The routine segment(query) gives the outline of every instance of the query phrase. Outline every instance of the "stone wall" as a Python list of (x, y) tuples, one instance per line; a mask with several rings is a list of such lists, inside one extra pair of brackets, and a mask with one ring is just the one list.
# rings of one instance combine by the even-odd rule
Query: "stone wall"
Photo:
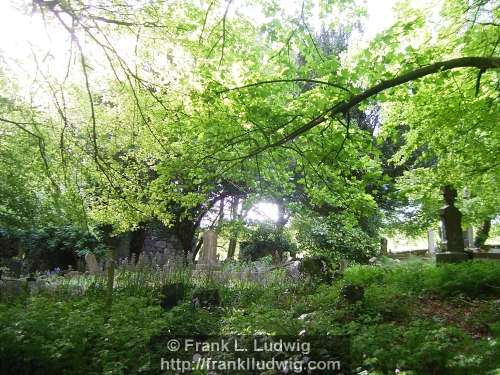
[[(150, 223), (145, 226), (144, 240), (142, 246), (142, 253), (150, 257), (154, 257), (158, 252), (171, 259), (181, 259), (183, 256), (183, 252), (181, 244), (174, 232), (160, 223), (154, 222), (155, 223)], [(130, 257), (131, 249), (130, 247), (132, 238), (132, 233), (126, 233), (117, 238), (117, 248), (118, 258), (123, 258)]]

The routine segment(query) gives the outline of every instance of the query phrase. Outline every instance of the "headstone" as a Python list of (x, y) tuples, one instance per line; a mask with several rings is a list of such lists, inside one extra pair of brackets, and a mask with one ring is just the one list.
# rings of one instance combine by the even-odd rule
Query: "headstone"
[(145, 265), (145, 257), (144, 252), (141, 252), (138, 257), (136, 265), (139, 267), (141, 267)]
[(301, 261), (299, 260), (293, 260), (286, 265), (287, 274), (293, 278), (298, 279), (301, 275), (300, 270), (299, 272), (299, 267), (301, 263)]
[(26, 295), (29, 290), (28, 287), (28, 282), (24, 280), (18, 279), (5, 279), (0, 281), (0, 301), (5, 300), (12, 299), (24, 295)]
[(468, 226), (466, 230), (463, 232), (464, 240), (464, 247), (466, 248), (470, 248), (474, 247), (474, 243), (473, 228), (470, 226)]
[(94, 254), (88, 253), (85, 255), (85, 259), (87, 270), (90, 274), (95, 274), (100, 272), (100, 268), (98, 263)]
[(82, 275), (81, 272), (77, 271), (71, 271), (67, 272), (64, 276), (64, 277), (69, 278), (78, 277)]
[(302, 259), (298, 267), (301, 274), (305, 276), (322, 282), (329, 283), (332, 281), (331, 265), (327, 258), (323, 256), (314, 256), (310, 257), (306, 257)]
[(428, 232), (427, 236), (428, 242), (428, 250), (430, 254), (435, 254), (436, 252), (436, 243), (435, 234), (433, 230), (434, 229), (429, 229)]
[(442, 249), (444, 238), (442, 224), (442, 222), (440, 222), (438, 228), (437, 227), (438, 231), (439, 245), (439, 249)]
[(206, 230), (203, 236), (203, 247), (202, 247), (199, 259), (198, 264), (203, 267), (212, 267), (218, 265), (217, 254), (217, 233), (212, 230)]

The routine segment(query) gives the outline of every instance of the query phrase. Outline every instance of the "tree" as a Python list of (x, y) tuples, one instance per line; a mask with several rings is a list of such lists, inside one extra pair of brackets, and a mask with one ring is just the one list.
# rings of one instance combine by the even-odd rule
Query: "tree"
[[(220, 199), (248, 193), (282, 200), (289, 206), (303, 204), (315, 210), (358, 218), (358, 224), (369, 222), (376, 212), (382, 174), (379, 151), (373, 141), (374, 128), (363, 119), (369, 108), (380, 107), (385, 120), (381, 133), (389, 134), (402, 125), (408, 126), (404, 144), (392, 159), (403, 164), (426, 146), (415, 162), (430, 158), (438, 162), (415, 169), (398, 180), (406, 198), (429, 216), (436, 206), (436, 183), (429, 189), (421, 181), (456, 183), (467, 180), (471, 198), (483, 202), (471, 217), (495, 216), (494, 188), (499, 173), (493, 162), (499, 134), (485, 124), (495, 121), (495, 79), (500, 63), (496, 53), (498, 11), (487, 1), (471, 4), (459, 0), (443, 2), (440, 27), (435, 29), (433, 15), (401, 4), (397, 21), (362, 50), (338, 52), (346, 47), (346, 35), (359, 28), (364, 10), (353, 1), (303, 1), (295, 11), (285, 13), (274, 0), (253, 2), (252, 6), (265, 16), (260, 23), (240, 4), (219, 1), (195, 3), (185, 1), (132, 3), (128, 1), (35, 1), (32, 5), (46, 20), (48, 30), (65, 33), (69, 39), (67, 73), (62, 76), (43, 63), (43, 53), (33, 51), (41, 74), (36, 76), (44, 106), (38, 122), (48, 124), (44, 140), (51, 155), (60, 155), (58, 162), (52, 156), (47, 164), (61, 165), (66, 172), (56, 179), (52, 190), (71, 191), (73, 199), (61, 204), (71, 212), (82, 206), (91, 223), (111, 223), (117, 233), (134, 229), (152, 218), (174, 227), (182, 237), (185, 254), (193, 248), (193, 241), (202, 216)], [(3, 123), (21, 127), (35, 110), (24, 100), (27, 110), (22, 116), (5, 116)], [(480, 167), (472, 177), (453, 165), (457, 158)], [(474, 122), (474, 130), (482, 140), (472, 148), (463, 121)], [(311, 24), (318, 9), (324, 32), (317, 38)], [(450, 109), (455, 115), (453, 127), (445, 122)], [(50, 181), (48, 167), (36, 171)], [(451, 147), (441, 139), (462, 140)], [(435, 92), (442, 92), (446, 100), (441, 102)], [(339, 34), (334, 44), (328, 34)]]
[[(500, 134), (496, 129), (498, 106), (496, 98), (498, 70), (478, 66), (478, 70), (452, 71), (440, 74), (436, 79), (413, 82), (410, 89), (399, 89), (389, 99), (385, 107), (385, 134), (390, 137), (403, 123), (406, 127), (402, 147), (394, 155), (392, 160), (398, 165), (408, 164), (408, 169), (398, 180), (398, 188), (413, 204), (411, 227), (417, 230), (433, 224), (437, 218), (437, 208), (442, 204), (439, 189), (450, 183), (462, 192), (461, 209), (467, 224), (478, 224), (498, 214), (498, 196), (496, 187), (500, 172), (499, 166), (496, 161), (500, 144)], [(465, 55), (494, 55), (500, 34), (497, 29), (479, 19), (499, 17), (494, 11), (490, 12), (490, 2), (479, 2), (470, 6), (462, 2), (449, 1), (444, 5), (442, 15), (447, 24), (461, 25), (459, 32), (446, 40), (446, 44), (422, 48), (421, 54), (448, 53), (455, 50)], [(437, 30), (438, 35), (449, 35), (449, 26)], [(490, 68), (497, 68), (498, 58), (492, 58)], [(440, 95), (435, 95), (438, 86)]]

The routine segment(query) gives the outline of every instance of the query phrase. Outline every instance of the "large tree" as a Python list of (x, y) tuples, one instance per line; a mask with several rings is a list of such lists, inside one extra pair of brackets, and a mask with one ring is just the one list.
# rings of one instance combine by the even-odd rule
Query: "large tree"
[[(427, 176), (441, 176), (457, 157), (474, 162), (488, 179), (476, 177), (468, 187), (472, 196), (490, 202), (483, 191), (491, 191), (498, 175), (494, 165), (487, 163), (495, 152), (496, 136), (485, 124), (495, 120), (495, 80), (500, 61), (496, 56), (498, 12), (490, 2), (445, 1), (442, 5), (439, 27), (434, 27), (436, 14), (401, 6), (395, 24), (373, 40), (366, 48), (342, 50), (344, 43), (328, 43), (328, 31), (317, 37), (314, 25), (346, 35), (359, 28), (364, 9), (352, 1), (302, 1), (293, 10), (281, 8), (279, 2), (263, 0), (256, 2), (217, 1), (205, 2), (52, 1), (34, 0), (35, 17), (43, 16), (48, 30), (68, 36), (68, 52), (62, 72), (45, 63), (53, 57), (35, 48), (33, 55), (38, 68), (36, 78), (47, 134), (44, 139), (58, 159), (50, 158), (66, 172), (53, 183), (55, 197), (66, 191), (76, 192), (92, 222), (113, 224), (116, 232), (130, 230), (153, 218), (178, 227), (186, 236), (184, 250), (188, 249), (202, 214), (223, 196), (253, 193), (288, 200), (295, 195), (302, 195), (307, 206), (336, 211), (361, 218), (369, 216), (377, 207), (377, 190), (382, 189), (380, 160), (373, 139), (374, 128), (366, 130), (361, 117), (370, 107), (380, 106), (387, 115), (387, 129), (402, 123), (409, 128), (404, 146), (396, 156), (402, 161), (424, 142), (440, 162), (423, 173)], [(457, 139), (468, 115), (485, 141), (471, 150), (466, 136), (452, 148), (439, 144), (441, 138)], [(11, 116), (9, 111), (1, 123), (35, 133), (36, 125), (24, 116)], [(456, 181), (468, 179), (457, 167), (449, 175)], [(445, 119), (449, 109), (455, 116), (452, 126)]]

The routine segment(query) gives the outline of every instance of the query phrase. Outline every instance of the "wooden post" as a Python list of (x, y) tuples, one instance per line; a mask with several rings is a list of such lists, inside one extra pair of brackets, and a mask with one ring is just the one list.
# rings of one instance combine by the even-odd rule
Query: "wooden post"
[(112, 229), (112, 225), (105, 225), (101, 227), (101, 229), (104, 237), (104, 241), (107, 247), (107, 281), (105, 299), (105, 308), (108, 319), (111, 314), (112, 305), (113, 299), (114, 279), (115, 269), (115, 263), (116, 251), (114, 242), (111, 237)]
[(114, 279), (115, 271), (115, 264), (116, 250), (113, 246), (109, 246), (107, 254), (107, 276), (106, 299), (106, 309), (109, 315), (111, 314), (111, 311), (113, 299)]

